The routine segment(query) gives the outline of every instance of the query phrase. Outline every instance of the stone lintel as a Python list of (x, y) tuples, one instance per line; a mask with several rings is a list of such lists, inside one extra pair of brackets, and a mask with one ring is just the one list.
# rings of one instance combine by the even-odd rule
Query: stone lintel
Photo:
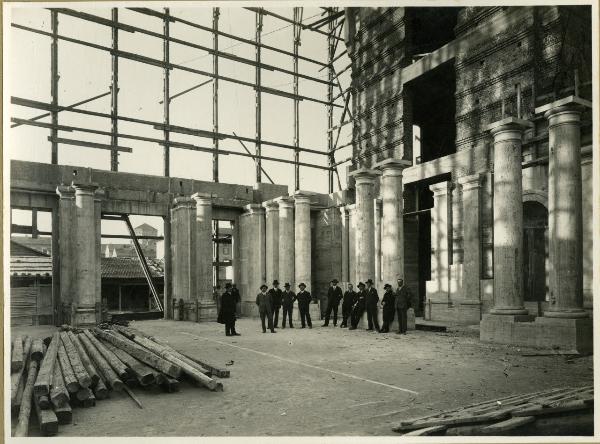
[(568, 106), (574, 106), (580, 108), (592, 108), (592, 102), (577, 96), (572, 95), (567, 97), (566, 97), (547, 104), (539, 107), (535, 108), (535, 114), (540, 114), (548, 112), (556, 108)]
[(70, 199), (74, 198), (75, 193), (75, 189), (71, 186), (67, 185), (58, 185), (56, 189), (57, 194), (58, 194), (61, 199)]
[(195, 207), (195, 202), (192, 198), (185, 196), (179, 196), (175, 198), (173, 202), (174, 208), (179, 208), (186, 207), (191, 208)]
[(449, 195), (451, 192), (452, 185), (450, 181), (445, 181), (443, 182), (437, 183), (430, 185), (429, 184), (429, 188), (434, 194), (434, 198), (440, 196), (445, 195)]
[(534, 126), (533, 122), (526, 120), (521, 119), (514, 117), (508, 117), (490, 124), (485, 129), (495, 135), (498, 132), (508, 130), (517, 130), (522, 131), (528, 128), (533, 128)]
[(95, 192), (95, 190), (100, 186), (96, 183), (90, 182), (77, 182), (73, 181), (72, 183), (72, 187), (74, 188), (76, 193), (83, 194), (91, 194)]
[(264, 214), (264, 209), (261, 204), (256, 204), (252, 203), (254, 204), (249, 204), (244, 206), (244, 208), (248, 213), (249, 214)]
[(209, 193), (203, 193), (197, 192), (192, 195), (191, 198), (195, 201), (196, 205), (212, 205), (212, 195)]

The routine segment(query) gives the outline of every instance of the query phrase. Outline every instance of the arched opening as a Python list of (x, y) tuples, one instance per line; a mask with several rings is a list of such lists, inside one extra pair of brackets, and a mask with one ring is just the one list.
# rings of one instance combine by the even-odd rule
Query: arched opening
[(523, 282), (524, 300), (531, 314), (541, 315), (542, 311), (542, 303), (547, 300), (548, 286), (547, 278), (548, 256), (548, 211), (541, 203), (534, 201), (526, 201), (523, 205)]

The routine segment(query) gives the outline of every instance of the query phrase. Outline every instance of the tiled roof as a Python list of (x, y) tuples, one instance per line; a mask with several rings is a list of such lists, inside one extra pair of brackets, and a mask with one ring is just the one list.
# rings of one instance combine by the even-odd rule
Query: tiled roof
[(10, 258), (10, 272), (11, 276), (52, 276), (52, 258), (48, 256), (14, 256)]
[[(101, 274), (102, 278), (121, 279), (145, 279), (143, 270), (137, 258), (121, 257), (101, 257)], [(146, 258), (152, 277), (157, 278), (164, 276), (164, 265), (162, 260), (152, 259)]]

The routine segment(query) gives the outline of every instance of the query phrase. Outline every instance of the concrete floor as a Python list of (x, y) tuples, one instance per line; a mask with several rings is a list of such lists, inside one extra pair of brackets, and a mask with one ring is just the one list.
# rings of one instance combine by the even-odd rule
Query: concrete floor
[[(445, 333), (414, 331), (405, 336), (317, 326), (312, 329), (278, 329), (277, 334), (261, 333), (260, 320), (243, 319), (238, 322), (239, 337), (225, 337), (223, 325), (213, 323), (202, 324), (157, 320), (131, 323), (137, 328), (166, 340), (175, 348), (231, 370), (231, 378), (222, 380), (225, 392), (217, 393), (183, 384), (181, 392), (171, 394), (133, 389), (145, 408), (139, 410), (125, 394), (113, 393), (110, 399), (101, 401), (93, 408), (74, 410), (73, 424), (60, 427), (59, 436), (229, 436), (284, 435), (290, 436), (393, 435), (391, 428), (401, 420), (492, 398), (555, 387), (588, 385), (593, 381), (592, 356), (568, 359), (563, 356), (525, 357), (520, 355), (533, 350), (479, 343), (477, 329), (461, 327)], [(13, 328), (13, 333), (44, 334), (48, 327)], [(30, 436), (37, 434), (34, 418)]]

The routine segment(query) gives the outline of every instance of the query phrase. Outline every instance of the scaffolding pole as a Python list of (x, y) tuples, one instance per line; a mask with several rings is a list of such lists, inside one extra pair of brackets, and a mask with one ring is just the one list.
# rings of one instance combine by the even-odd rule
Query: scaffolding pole
[[(297, 192), (300, 188), (299, 159), (299, 108), (299, 100), (294, 99), (293, 118), (294, 116), (294, 145), (295, 149), (294, 156), (294, 188)], [(294, 73), (298, 73), (298, 59), (299, 47), (301, 43), (300, 39), (301, 25), (301, 20), (302, 8), (298, 7), (294, 7), (293, 34), (293, 69)], [(294, 75), (293, 86), (293, 93), (297, 96), (299, 91), (298, 84), (298, 77)]]
[[(219, 66), (218, 62), (219, 58), (218, 51), (218, 33), (220, 9), (216, 6), (213, 10), (213, 33), (213, 73), (215, 76), (213, 82), (213, 133), (217, 134), (219, 130), (218, 108), (219, 104), (218, 95), (218, 84)], [(219, 156), (218, 152), (219, 148), (219, 137), (213, 137), (213, 147), (214, 151), (213, 156), (213, 182), (219, 182)]]
[(170, 94), (169, 49), (169, 26), (170, 22), (169, 17), (169, 8), (164, 8), (163, 29), (163, 33), (165, 37), (163, 44), (163, 60), (164, 64), (163, 77), (163, 122), (165, 126), (163, 131), (163, 135), (165, 143), (163, 147), (163, 163), (164, 169), (163, 173), (166, 177), (170, 176), (170, 146), (168, 143), (170, 139), (169, 127), (170, 123)]
[[(55, 110), (58, 105), (58, 85), (59, 81), (58, 70), (58, 13), (55, 11), (51, 11), (51, 30), (52, 34), (51, 53), (51, 95), (52, 105), (55, 109), (51, 111), (51, 121), (53, 125), (58, 125), (58, 110)], [(58, 142), (54, 141), (58, 138), (58, 130), (52, 128), (50, 136), (53, 140), (51, 144), (51, 164), (58, 164)]]
[(257, 44), (255, 48), (255, 60), (257, 64), (255, 68), (255, 123), (256, 127), (255, 132), (256, 173), (256, 183), (261, 183), (261, 112), (261, 69), (260, 65), (261, 61), (261, 36), (263, 24), (263, 19), (262, 10), (258, 9), (255, 14), (256, 22), (256, 29), (255, 40)]
[[(118, 120), (116, 116), (118, 115), (118, 85), (119, 59), (116, 53), (119, 49), (118, 40), (118, 27), (112, 27), (112, 48), (115, 52), (111, 57), (111, 134), (111, 145), (115, 148), (118, 144)], [(113, 149), (111, 152), (111, 171), (118, 171), (118, 158), (119, 154), (117, 150)], [(112, 8), (112, 18), (113, 22), (118, 22), (118, 8)]]
[[(333, 151), (333, 133), (331, 129), (333, 126), (333, 107), (330, 103), (327, 107), (328, 129), (327, 133), (328, 151), (328, 166), (331, 168), (328, 172), (328, 192), (333, 194), (333, 177), (334, 169), (333, 165), (335, 161)], [(327, 101), (331, 103), (333, 96), (333, 79), (334, 75), (333, 68), (333, 61), (335, 48), (334, 31), (334, 20), (330, 20), (328, 28), (329, 32), (328, 43), (328, 77), (329, 83), (327, 89)], [(330, 19), (334, 15), (333, 11), (329, 10), (328, 14)]]

